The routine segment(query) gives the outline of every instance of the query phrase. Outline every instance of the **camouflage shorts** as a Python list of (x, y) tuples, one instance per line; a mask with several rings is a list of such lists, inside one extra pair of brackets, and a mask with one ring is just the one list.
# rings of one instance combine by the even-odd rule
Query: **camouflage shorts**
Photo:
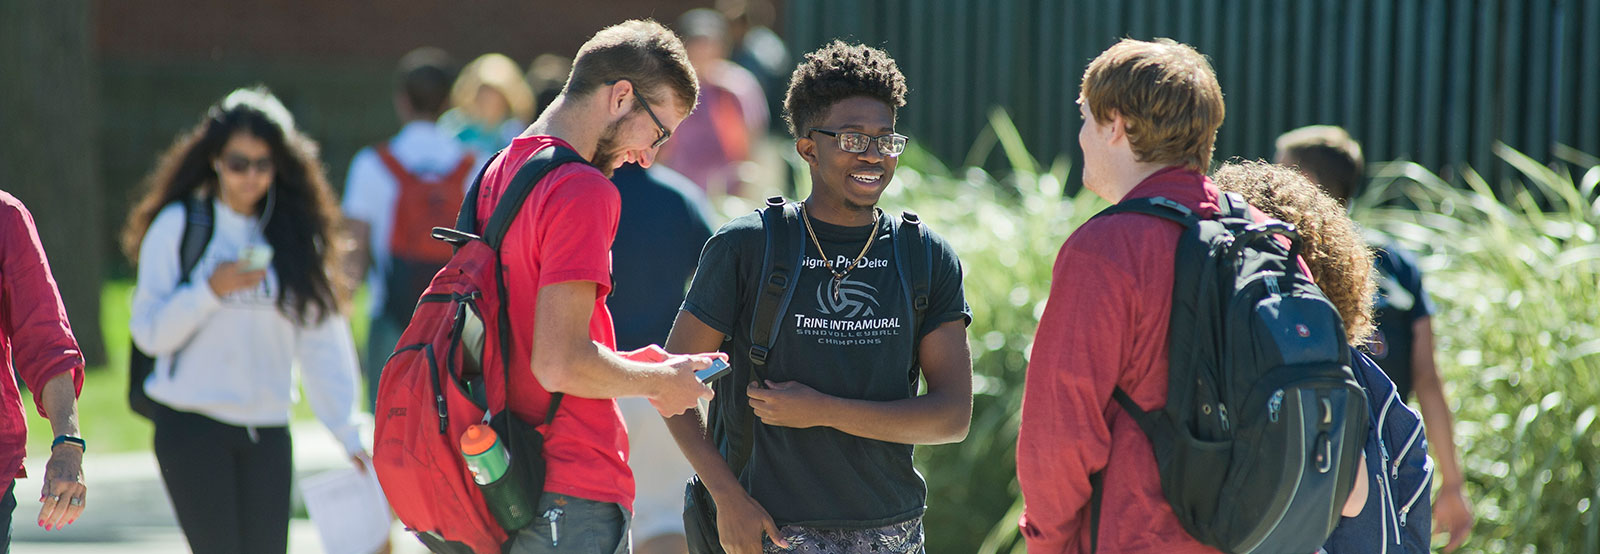
[(781, 527), (780, 532), (790, 545), (789, 550), (776, 547), (769, 539), (764, 541), (764, 554), (925, 554), (922, 521), (920, 517), (905, 522), (869, 529), (827, 529), (790, 526)]

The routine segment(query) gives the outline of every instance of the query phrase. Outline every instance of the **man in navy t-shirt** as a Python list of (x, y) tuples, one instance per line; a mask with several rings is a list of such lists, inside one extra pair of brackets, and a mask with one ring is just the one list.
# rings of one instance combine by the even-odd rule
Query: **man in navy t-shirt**
[[(777, 340), (759, 369), (750, 358), (754, 304), (760, 293), (766, 242), (761, 216), (753, 213), (728, 223), (706, 245), (697, 272), (666, 346), (672, 353), (720, 348), (729, 354), (735, 373), (717, 382), (712, 414), (740, 410), (748, 397), (750, 456), (724, 460), (695, 413), (669, 419), (668, 425), (714, 501), (720, 544), (731, 554), (770, 552), (850, 554), (923, 553), (922, 517), (927, 488), (912, 464), (913, 445), (957, 442), (965, 438), (971, 419), (971, 363), (965, 328), (971, 317), (962, 292), (960, 263), (948, 244), (928, 230), (927, 264), (904, 264), (905, 270), (932, 273), (902, 276), (895, 240), (908, 240), (907, 226), (877, 206), (908, 139), (894, 132), (896, 111), (904, 105), (905, 80), (892, 59), (879, 49), (835, 41), (808, 55), (792, 77), (785, 109), (798, 154), (809, 164), (812, 194), (797, 208), (799, 221), (776, 220), (806, 244), (801, 264), (792, 271), (792, 300), (772, 330)], [(917, 316), (904, 284), (921, 276), (929, 285), (925, 309)], [(926, 381), (926, 393), (917, 395), (919, 374)]]
[[(1431, 317), (1436, 310), (1424, 287), (1413, 255), (1387, 239), (1369, 240), (1376, 247), (1376, 265), (1379, 290), (1376, 302), (1377, 329), (1366, 349), (1393, 381), (1400, 396), (1408, 399), (1414, 390), (1421, 408), (1430, 447), (1442, 479), (1433, 508), (1435, 528), (1449, 533), (1446, 551), (1455, 550), (1468, 536), (1475, 520), (1470, 505), (1462, 490), (1463, 479), (1453, 437), (1453, 422), (1434, 358), (1434, 337)], [(1359, 144), (1342, 127), (1317, 125), (1293, 130), (1277, 138), (1277, 163), (1296, 166), (1334, 198), (1349, 206), (1364, 184), (1364, 163)]]

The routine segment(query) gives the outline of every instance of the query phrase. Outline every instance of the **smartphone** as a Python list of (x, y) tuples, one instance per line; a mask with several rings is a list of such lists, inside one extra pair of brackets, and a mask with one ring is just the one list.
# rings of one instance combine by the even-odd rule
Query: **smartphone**
[(719, 358), (714, 358), (709, 367), (695, 372), (696, 377), (704, 383), (709, 383), (730, 373), (732, 368), (727, 362)]

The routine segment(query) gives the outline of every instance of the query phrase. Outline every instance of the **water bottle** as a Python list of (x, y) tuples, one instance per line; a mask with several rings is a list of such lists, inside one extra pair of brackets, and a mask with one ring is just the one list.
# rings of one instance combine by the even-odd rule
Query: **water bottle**
[(511, 456), (496, 432), (488, 425), (479, 423), (469, 426), (460, 438), (460, 447), (465, 462), (484, 497), (490, 512), (505, 530), (513, 532), (534, 522), (533, 506), (528, 502), (527, 492), (516, 472), (508, 472)]

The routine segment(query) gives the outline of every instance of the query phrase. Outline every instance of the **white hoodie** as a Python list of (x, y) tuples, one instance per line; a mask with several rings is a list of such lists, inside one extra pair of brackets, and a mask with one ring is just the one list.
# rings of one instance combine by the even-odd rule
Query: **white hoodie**
[(211, 240), (185, 285), (178, 286), (180, 266), (178, 247), (187, 222), (181, 202), (161, 209), (142, 239), (130, 326), (134, 343), (157, 361), (144, 386), (149, 397), (177, 410), (198, 413), (228, 424), (245, 427), (288, 425), (291, 406), (297, 400), (296, 363), (307, 382), (305, 388), (313, 411), (352, 455), (363, 451), (357, 415), (357, 362), (347, 320), (338, 312), (302, 327), (277, 308), (279, 280), (271, 269), (260, 286), (218, 298), (207, 282), (217, 265), (238, 259), (245, 244), (265, 244), (254, 217), (239, 214), (214, 199), (215, 222)]

